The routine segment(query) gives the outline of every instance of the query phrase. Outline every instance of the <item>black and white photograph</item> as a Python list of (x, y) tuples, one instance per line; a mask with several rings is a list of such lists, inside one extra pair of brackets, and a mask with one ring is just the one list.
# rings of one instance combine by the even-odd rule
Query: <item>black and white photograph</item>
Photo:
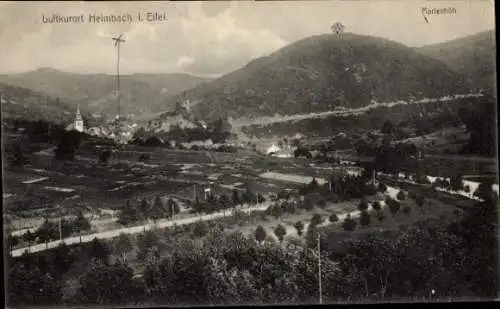
[(0, 77), (4, 282), (5, 308), (129, 308), (191, 306), (241, 306), (461, 302), (495, 301), (499, 296), (499, 200), (496, 65), (495, 7), (494, 0), (404, 1), (188, 1), (140, 2), (0, 1)]

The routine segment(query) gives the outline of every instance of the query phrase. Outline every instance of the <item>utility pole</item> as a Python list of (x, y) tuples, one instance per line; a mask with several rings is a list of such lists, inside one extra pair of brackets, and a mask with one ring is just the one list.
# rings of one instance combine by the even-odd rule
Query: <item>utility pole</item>
[(120, 120), (121, 113), (120, 98), (120, 74), (119, 70), (120, 58), (120, 44), (126, 41), (122, 38), (122, 33), (119, 37), (113, 38), (112, 38), (115, 42), (115, 47), (117, 47), (117, 94), (118, 114), (118, 120)]
[(317, 237), (317, 241), (318, 259), (318, 273), (319, 291), (319, 304), (322, 304), (322, 288), (321, 269), (321, 259), (320, 240), (320, 234), (318, 231)]

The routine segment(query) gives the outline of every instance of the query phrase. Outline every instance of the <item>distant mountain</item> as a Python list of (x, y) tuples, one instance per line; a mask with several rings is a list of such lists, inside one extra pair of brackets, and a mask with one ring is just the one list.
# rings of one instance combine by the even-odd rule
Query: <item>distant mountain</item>
[(66, 124), (74, 119), (76, 111), (74, 107), (60, 100), (49, 97), (45, 95), (26, 88), (18, 87), (0, 83), (0, 94), (2, 119), (20, 119), (33, 121), (36, 120), (45, 120), (53, 123)]
[(429, 56), (442, 61), (455, 71), (467, 77), (476, 88), (489, 89), (495, 84), (496, 64), (496, 49), (495, 32), (492, 30), (442, 43), (424, 46), (418, 49), (422, 54)]
[(280, 49), (269, 56), (256, 59), (244, 67), (214, 80), (195, 87), (169, 99), (171, 106), (174, 102), (186, 100), (190, 102), (190, 113), (201, 119), (212, 120), (222, 116), (229, 116), (234, 118), (268, 116), (277, 113), (283, 115), (326, 111), (341, 107), (360, 107), (375, 101), (379, 102), (429, 97), (440, 97), (444, 95), (467, 92), (468, 86), (464, 78), (439, 61), (423, 55), (411, 48), (383, 38), (357, 35), (348, 33), (339, 38), (334, 35), (319, 35), (304, 39)]
[[(47, 68), (43, 68), (32, 72), (7, 75), (0, 75), (0, 81), (11, 85), (23, 87), (52, 96), (73, 104), (77, 104), (94, 112), (112, 116), (117, 114), (116, 93), (116, 79), (115, 75), (95, 74), (81, 74), (69, 73)], [(129, 114), (139, 114), (157, 112), (169, 109), (166, 99), (172, 96), (206, 81), (210, 79), (183, 74), (137, 74), (120, 76), (120, 81), (122, 96), (121, 102), (122, 110)]]

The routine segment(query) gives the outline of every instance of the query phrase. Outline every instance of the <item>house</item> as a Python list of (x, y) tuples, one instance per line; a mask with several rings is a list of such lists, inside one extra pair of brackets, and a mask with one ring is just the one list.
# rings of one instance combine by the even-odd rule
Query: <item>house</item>
[(274, 144), (272, 144), (267, 150), (267, 152), (266, 150), (267, 155), (271, 155), (276, 154), (281, 151), (281, 148)]

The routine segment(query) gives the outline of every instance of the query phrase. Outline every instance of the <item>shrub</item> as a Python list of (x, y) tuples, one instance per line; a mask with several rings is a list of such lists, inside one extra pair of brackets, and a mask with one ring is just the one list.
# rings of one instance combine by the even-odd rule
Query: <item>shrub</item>
[(416, 192), (414, 191), (409, 191), (408, 196), (409, 198), (415, 200), (417, 196)]
[(360, 202), (358, 206), (358, 209), (361, 211), (366, 211), (368, 208), (368, 204), (364, 198), (360, 201)]
[(406, 197), (405, 193), (401, 190), (400, 190), (397, 195), (396, 198), (399, 200), (405, 200), (406, 198)]
[(356, 228), (357, 224), (355, 220), (352, 219), (350, 214), (348, 214), (346, 218), (345, 218), (343, 223), (342, 226), (346, 231), (352, 231)]
[(418, 207), (421, 208), (422, 208), (425, 202), (425, 198), (421, 195), (418, 195), (415, 201)]
[(294, 226), (296, 229), (299, 236), (301, 236), (303, 231), (304, 227), (303, 223), (301, 221), (297, 221), (294, 225)]
[(311, 219), (311, 223), (309, 224), (313, 225), (317, 225), (321, 224), (323, 220), (320, 214), (314, 214)]
[(256, 228), (254, 235), (255, 239), (260, 243), (261, 243), (266, 239), (267, 235), (267, 234), (264, 228), (260, 225)]
[(399, 202), (394, 200), (390, 199), (388, 204), (387, 204), (391, 213), (394, 215), (399, 211), (401, 207)]
[(374, 201), (372, 204), (372, 208), (375, 210), (379, 211), (381, 208), (381, 203), (378, 201)]
[(200, 221), (196, 222), (193, 228), (193, 235), (196, 237), (200, 238), (204, 236), (208, 233), (208, 227), (205, 221)]
[(371, 218), (367, 211), (362, 211), (359, 218), (360, 223), (362, 226), (366, 226), (370, 225), (371, 221)]
[(385, 216), (383, 212), (378, 211), (376, 216), (379, 222), (381, 222), (385, 220)]
[(282, 242), (286, 233), (286, 229), (283, 225), (279, 224), (274, 231), (275, 234), (279, 241)]
[(338, 221), (339, 220), (339, 216), (338, 218), (337, 214), (333, 213), (335, 214), (330, 215), (329, 220), (329, 221), (333, 223)]

